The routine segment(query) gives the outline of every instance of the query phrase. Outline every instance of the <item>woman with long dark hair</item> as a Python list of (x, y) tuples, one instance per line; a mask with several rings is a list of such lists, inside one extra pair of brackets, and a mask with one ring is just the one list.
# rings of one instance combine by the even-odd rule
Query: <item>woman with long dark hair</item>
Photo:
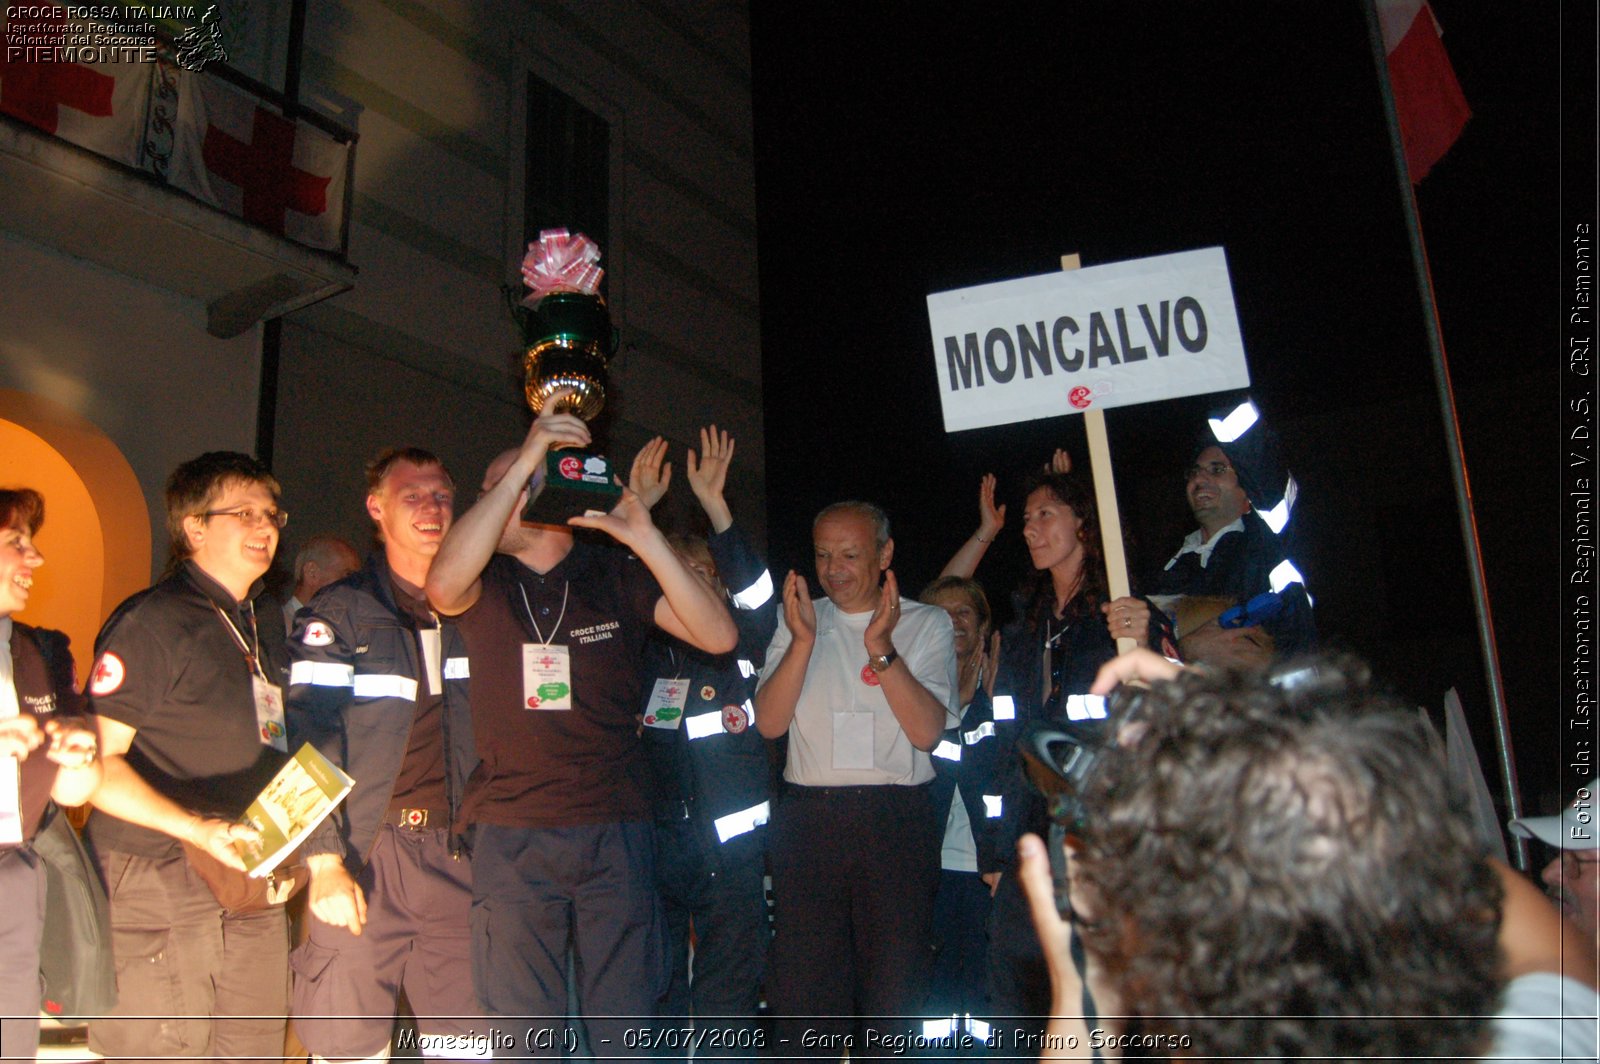
[[(1110, 600), (1098, 516), (1091, 483), (1068, 472), (1051, 470), (1028, 480), (1021, 530), (1035, 571), (1025, 579), (1014, 601), (1018, 616), (1002, 637), (1002, 668), (997, 690), (1012, 695), (1018, 732), (1033, 719), (1048, 719), (1092, 742), (1099, 726), (1092, 703), (1074, 702), (1071, 696), (1087, 694), (1099, 667), (1118, 653), (1116, 639), (1128, 635), (1144, 646), (1163, 646), (1165, 616), (1137, 596)], [(995, 1016), (1038, 1017), (1041, 1032), (1050, 1006), (1048, 973), (1026, 905), (1015, 878), (1017, 838), (1024, 832), (1044, 833), (1048, 825), (1045, 804), (1027, 784), (1015, 756), (1003, 773), (1004, 791), (994, 850), (1001, 874), (996, 892), (991, 931), (990, 1004)]]

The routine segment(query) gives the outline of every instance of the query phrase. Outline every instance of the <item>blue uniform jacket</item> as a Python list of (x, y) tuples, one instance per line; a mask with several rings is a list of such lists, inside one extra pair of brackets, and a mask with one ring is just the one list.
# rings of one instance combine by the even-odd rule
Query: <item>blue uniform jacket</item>
[[(394, 602), (387, 565), (381, 554), (372, 554), (361, 570), (322, 590), (297, 615), (291, 641), (292, 662), (286, 710), (291, 750), (308, 740), (357, 781), (344, 802), (305, 843), (303, 854), (339, 852), (353, 869), (363, 865), (382, 824), (404, 758), (415, 713), (418, 684), (426, 685), (415, 628)], [(465, 783), (477, 761), (468, 698), (469, 673), (465, 643), (454, 624), (441, 621), (441, 669), (444, 685), (443, 737), (447, 748), (446, 790), (450, 827), (455, 830)]]
[(766, 746), (754, 725), (753, 697), (766, 650), (776, 629), (779, 602), (768, 569), (735, 526), (711, 536), (707, 544), (722, 581), (733, 590), (731, 614), (740, 635), (734, 651), (712, 656), (658, 632), (646, 650), (643, 688), (647, 698), (656, 679), (682, 677), (689, 686), (681, 724), (675, 728), (645, 727), (642, 732), (650, 762), (658, 818), (686, 817), (695, 823), (709, 852), (721, 852), (732, 860), (765, 850), (765, 820), (770, 811), (770, 782)]
[(935, 778), (930, 786), (930, 799), (937, 817), (942, 838), (953, 795), (958, 788), (973, 833), (980, 873), (999, 867), (994, 852), (996, 826), (1000, 809), (999, 770), (1006, 751), (1006, 742), (1016, 740), (1011, 722), (994, 720), (992, 699), (980, 684), (958, 727), (946, 730), (932, 756)]

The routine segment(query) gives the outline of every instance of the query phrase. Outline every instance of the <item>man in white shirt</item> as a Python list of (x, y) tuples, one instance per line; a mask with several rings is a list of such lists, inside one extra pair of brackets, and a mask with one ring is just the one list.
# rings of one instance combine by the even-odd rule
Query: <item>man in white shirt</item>
[(848, 1042), (853, 1016), (888, 1017), (914, 1014), (926, 981), (942, 822), (931, 808), (926, 785), (935, 776), (928, 753), (958, 720), (956, 664), (951, 623), (943, 610), (901, 598), (890, 564), (894, 547), (886, 514), (868, 502), (839, 502), (822, 510), (813, 526), (817, 578), (827, 598), (811, 601), (805, 579), (792, 570), (785, 579), (783, 616), (767, 656), (755, 702), (757, 729), (768, 739), (788, 735), (787, 787), (774, 818), (768, 847), (779, 922), (769, 972), (768, 1000), (777, 1020), (778, 1046), (800, 1047), (804, 1029), (838, 1040), (814, 1044), (826, 1049), (868, 1049), (864, 1042)]

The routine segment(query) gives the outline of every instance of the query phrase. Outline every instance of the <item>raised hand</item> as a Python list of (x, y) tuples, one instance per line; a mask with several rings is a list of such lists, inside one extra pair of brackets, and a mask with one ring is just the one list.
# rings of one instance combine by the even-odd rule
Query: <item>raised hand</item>
[(624, 486), (621, 498), (609, 513), (591, 516), (579, 515), (568, 519), (568, 525), (602, 531), (640, 555), (645, 539), (661, 535), (652, 522), (649, 508), (632, 489)]
[(796, 571), (790, 570), (785, 579), (783, 590), (783, 606), (785, 622), (791, 633), (795, 642), (810, 644), (814, 642), (816, 631), (815, 609), (810, 597), (807, 582)]
[(667, 442), (662, 436), (656, 436), (646, 443), (634, 458), (630, 472), (628, 486), (639, 498), (647, 509), (652, 509), (667, 492), (672, 473), (671, 462), (664, 462), (668, 447)]
[(984, 691), (992, 698), (999, 668), (1001, 644), (1001, 634), (997, 629), (991, 635), (987, 652), (980, 648), (980, 667), (982, 671)]
[(993, 474), (987, 474), (981, 479), (979, 498), (980, 522), (978, 534), (985, 542), (991, 542), (1004, 525), (1007, 507), (1003, 504), (996, 507), (995, 498), (997, 479)]
[(701, 449), (698, 457), (692, 448), (686, 455), (686, 472), (691, 488), (710, 519), (714, 530), (718, 532), (725, 531), (732, 523), (732, 517), (724, 496), (727, 472), (734, 454), (734, 440), (727, 432), (719, 430), (714, 424), (700, 430)]
[(886, 571), (884, 581), (880, 588), (879, 600), (869, 621), (863, 638), (868, 655), (884, 655), (893, 650), (892, 634), (900, 614), (900, 599), (897, 580), (891, 568)]
[(1056, 448), (1047, 466), (1049, 472), (1062, 475), (1070, 473), (1072, 468), (1072, 462), (1070, 454), (1064, 448)]

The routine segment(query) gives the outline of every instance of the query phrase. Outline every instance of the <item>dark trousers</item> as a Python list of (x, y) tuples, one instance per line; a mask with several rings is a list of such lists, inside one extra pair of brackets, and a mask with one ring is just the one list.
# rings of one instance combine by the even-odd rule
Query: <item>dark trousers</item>
[(495, 1051), (512, 1055), (559, 1056), (567, 1039), (567, 956), (570, 942), (578, 1003), (592, 1051), (598, 1056), (642, 1056), (631, 1035), (654, 1022), (657, 1003), (666, 986), (664, 942), (653, 870), (653, 825), (640, 821), (557, 828), (524, 828), (485, 824), (476, 825), (473, 858), (474, 896), (471, 921), (474, 980), (482, 1007), (492, 1016), (530, 1018), (532, 1022), (517, 1025), (525, 1044)]
[(987, 928), (991, 907), (990, 889), (976, 872), (941, 870), (934, 914), (934, 963), (926, 1013), (931, 1017), (966, 1015), (982, 1017), (987, 1014), (988, 932)]
[[(932, 813), (926, 787), (883, 786), (834, 788), (788, 787), (772, 823), (769, 846), (777, 919), (769, 972), (768, 999), (773, 1012), (777, 1051), (782, 1055), (839, 1057), (851, 1032), (856, 1030), (855, 1053), (867, 1052), (856, 1019), (881, 1031), (921, 1030), (917, 1013), (923, 1003), (930, 964), (933, 901), (937, 885), (942, 822)], [(807, 1031), (840, 1041), (812, 1047), (801, 1044)]]
[[(764, 885), (764, 858), (760, 848), (744, 847), (733, 860), (726, 849), (709, 841), (702, 828), (689, 819), (656, 826), (657, 883), (665, 909), (671, 979), (659, 1013), (666, 1018), (696, 1017), (695, 1029), (702, 1035), (695, 1044), (694, 1057), (754, 1057), (754, 1026), (766, 964), (769, 937)], [(687, 1042), (666, 1038), (658, 1056), (687, 1057)]]
[(27, 847), (0, 847), (0, 1057), (32, 1060), (38, 1047), (41, 991), (40, 966), (40, 944), (44, 919), (45, 873), (37, 858)]
[(309, 916), (309, 938), (290, 956), (293, 970), (292, 1012), (297, 1035), (310, 1052), (333, 1060), (371, 1057), (390, 1043), (398, 991), (403, 986), (422, 1035), (486, 1035), (472, 982), (470, 919), (472, 892), (469, 862), (450, 856), (447, 830), (409, 831), (391, 826), (381, 829), (368, 862), (357, 879), (367, 900), (367, 922), (359, 936)]
[(233, 916), (225, 915), (211, 892), (182, 855), (156, 860), (110, 851), (102, 855), (111, 907), (113, 951), (117, 970), (118, 1004), (113, 1013), (90, 1024), (90, 1048), (109, 1058), (129, 1057), (181, 1059), (202, 1056), (233, 1060), (255, 1057), (282, 1057), (288, 996), (287, 926), (283, 907)]

